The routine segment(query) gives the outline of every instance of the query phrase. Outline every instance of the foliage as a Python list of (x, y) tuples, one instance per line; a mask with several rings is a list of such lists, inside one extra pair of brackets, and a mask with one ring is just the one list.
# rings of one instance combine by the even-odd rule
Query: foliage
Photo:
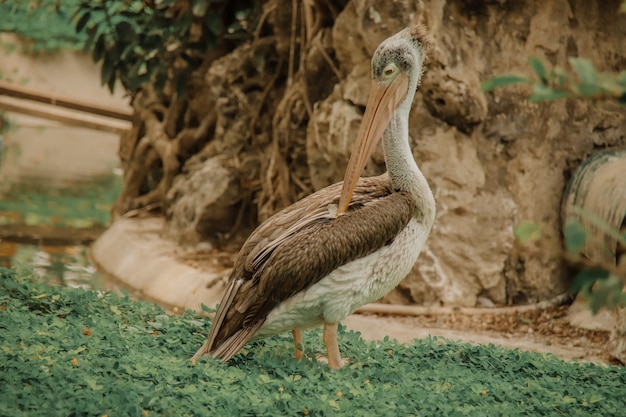
[(598, 72), (589, 60), (583, 58), (569, 57), (569, 63), (575, 76), (557, 65), (549, 71), (543, 62), (535, 57), (531, 57), (530, 65), (535, 74), (535, 78), (531, 78), (514, 75), (502, 75), (493, 77), (482, 84), (482, 91), (490, 91), (496, 88), (522, 83), (529, 83), (533, 85), (533, 92), (529, 98), (529, 102), (539, 102), (571, 97), (615, 100), (621, 104), (626, 104), (626, 70), (619, 73), (606, 73)]
[[(622, 254), (615, 264), (589, 260), (583, 252), (589, 236), (587, 228), (577, 220), (569, 220), (565, 226), (564, 233), (565, 258), (572, 263), (582, 267), (573, 280), (570, 290), (571, 294), (579, 294), (588, 301), (589, 307), (594, 314), (602, 308), (613, 309), (619, 306), (626, 306), (626, 293), (622, 292), (626, 284), (626, 253)], [(610, 226), (599, 217), (580, 208), (575, 206), (578, 215), (590, 221), (608, 235), (615, 239), (619, 244), (626, 248), (626, 230), (621, 232)], [(518, 225), (514, 230), (515, 237), (522, 245), (541, 239), (541, 225), (533, 222), (525, 222)]]
[[(576, 98), (600, 100), (612, 100), (622, 105), (626, 105), (626, 70), (618, 73), (608, 73), (598, 72), (592, 63), (585, 58), (571, 57), (567, 60), (574, 74), (558, 66), (548, 70), (543, 62), (535, 57), (531, 57), (529, 63), (536, 77), (532, 78), (516, 75), (502, 75), (496, 76), (482, 83), (481, 88), (484, 92), (511, 85), (527, 83), (533, 85), (533, 91), (529, 98), (530, 102), (549, 101), (564, 98)], [(586, 229), (579, 221), (569, 221), (565, 228), (564, 233), (565, 257), (571, 261), (580, 264), (582, 268), (573, 281), (571, 289), (572, 294), (580, 293), (588, 300), (590, 309), (595, 313), (603, 306), (610, 309), (620, 306), (626, 306), (626, 294), (622, 293), (626, 282), (626, 253), (616, 260), (617, 266), (613, 264), (592, 262), (585, 257), (583, 251), (589, 234)], [(592, 213), (583, 212), (580, 208), (579, 214), (613, 237), (626, 248), (626, 232), (616, 230)], [(535, 223), (528, 222), (519, 225), (514, 231), (515, 236), (520, 242), (525, 243), (539, 239), (541, 235), (541, 226)], [(619, 12), (626, 13), (626, 0), (620, 4)]]
[(188, 75), (200, 65), (208, 49), (217, 47), (221, 39), (249, 38), (255, 26), (255, 20), (261, 3), (251, 0), (240, 0), (232, 2), (221, 0), (197, 0), (179, 1), (173, 0), (151, 1), (127, 0), (81, 0), (79, 9), (75, 17), (77, 33), (86, 33), (87, 39), (85, 49), (93, 52), (94, 62), (102, 62), (101, 80), (112, 92), (117, 79), (127, 90), (134, 93), (149, 81), (153, 81), (157, 90), (161, 90), (168, 80), (173, 82), (178, 97), (183, 97)]
[[(42, 51), (51, 52), (60, 49), (80, 49), (84, 46), (85, 36), (81, 34), (76, 34), (70, 21), (78, 6), (78, 0), (38, 0), (34, 1), (16, 0), (0, 0), (0, 32), (14, 32), (22, 38), (31, 40), (30, 48), (34, 51)], [(3, 45), (6, 53), (9, 45)]]
[(537, 240), (541, 237), (542, 226), (539, 224), (531, 222), (523, 222), (517, 226), (514, 230), (514, 235), (519, 242), (525, 243)]
[[(580, 264), (582, 268), (575, 277), (571, 289), (572, 293), (579, 293), (588, 301), (590, 309), (595, 313), (602, 307), (610, 309), (620, 306), (626, 306), (626, 294), (622, 291), (626, 283), (626, 253), (622, 254), (615, 265), (604, 262), (594, 262), (585, 257), (583, 251), (588, 238), (588, 229), (577, 220), (571, 220), (565, 225), (564, 236), (567, 258), (572, 262)], [(626, 248), (626, 230), (620, 232), (592, 213), (587, 212), (577, 207), (577, 213), (592, 223), (608, 235), (616, 239), (619, 244)]]
[[(392, 415), (483, 416), (487, 409), (490, 416), (555, 415), (613, 416), (622, 414), (624, 405), (623, 387), (626, 382), (626, 368), (562, 361), (553, 356), (509, 350), (493, 346), (474, 346), (430, 338), (404, 345), (392, 341), (364, 342), (357, 333), (341, 331), (340, 337), (341, 349), (351, 360), (342, 371), (329, 371), (325, 364), (313, 359), (298, 363), (292, 357), (292, 342), (286, 334), (254, 343), (226, 364), (210, 359), (193, 364), (189, 359), (206, 337), (208, 321), (189, 310), (177, 315), (167, 313), (153, 304), (131, 300), (127, 294), (100, 293), (78, 289), (54, 288), (34, 283), (27, 277), (17, 277), (12, 270), (0, 269), (0, 358), (3, 368), (0, 378), (0, 415), (24, 416), (81, 415), (188, 415), (227, 416), (326, 415), (367, 416)], [(306, 350), (313, 355), (322, 352), (320, 333), (317, 329), (308, 335)]]
[[(39, 226), (43, 225), (81, 228), (107, 225), (110, 220), (110, 209), (119, 194), (122, 185), (120, 177), (110, 175), (98, 179), (94, 179), (82, 184), (78, 182), (69, 186), (55, 188), (48, 185), (32, 183), (14, 183), (1, 193), (0, 208), (0, 213), (20, 213), (19, 223), (30, 226)], [(0, 216), (0, 225), (14, 222), (14, 216)]]
[[(533, 84), (533, 92), (529, 98), (529, 102), (538, 102), (554, 100), (562, 98), (586, 98), (615, 100), (622, 105), (626, 105), (626, 70), (619, 73), (606, 73), (598, 72), (592, 63), (587, 59), (576, 57), (570, 57), (568, 61), (575, 76), (558, 66), (548, 71), (544, 62), (535, 57), (531, 57), (529, 63), (536, 77), (532, 78), (516, 75), (498, 75), (482, 83), (481, 87), (482, 91), (491, 91), (497, 88), (523, 83)], [(618, 10), (621, 13), (626, 13), (626, 0), (623, 0)]]

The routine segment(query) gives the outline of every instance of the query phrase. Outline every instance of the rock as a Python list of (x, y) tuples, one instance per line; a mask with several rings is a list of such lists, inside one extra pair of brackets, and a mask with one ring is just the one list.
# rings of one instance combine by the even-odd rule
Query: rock
[[(563, 261), (559, 207), (567, 179), (582, 159), (598, 146), (613, 148), (626, 145), (626, 110), (615, 106), (601, 107), (590, 101), (572, 100), (533, 104), (527, 102), (529, 91), (526, 87), (513, 87), (484, 94), (480, 90), (480, 82), (493, 76), (508, 73), (533, 75), (528, 63), (529, 56), (537, 56), (552, 65), (567, 67), (567, 56), (578, 56), (580, 51), (601, 70), (621, 69), (626, 59), (619, 39), (626, 35), (626, 28), (615, 13), (602, 12), (598, 4), (572, 4), (563, 0), (549, 3), (534, 2), (532, 7), (514, 9), (509, 2), (469, 3), (460, 1), (424, 2), (353, 0), (347, 4), (333, 25), (332, 36), (340, 71), (344, 77), (330, 96), (318, 103), (307, 128), (307, 158), (312, 183), (317, 189), (342, 178), (350, 145), (355, 138), (369, 87), (369, 66), (372, 53), (381, 40), (411, 23), (424, 22), (436, 41), (412, 110), (410, 130), (415, 158), (431, 184), (438, 207), (437, 219), (426, 247), (409, 277), (385, 299), (389, 302), (474, 306), (477, 302), (494, 304), (527, 303), (554, 298), (568, 289), (568, 272)], [(516, 244), (513, 234), (515, 226), (526, 221), (542, 224), (542, 237), (535, 247)], [(377, 152), (365, 175), (374, 175), (385, 169)], [(603, 33), (601, 43), (595, 40)]]
[[(202, 162), (189, 161), (186, 174), (177, 176), (168, 195), (167, 223), (164, 231), (166, 236), (172, 238), (184, 245), (195, 245), (208, 237), (216, 243), (220, 241), (220, 234), (230, 233), (235, 226), (238, 211), (238, 204), (241, 200), (241, 192), (238, 181), (232, 170), (226, 168), (223, 158), (215, 157)], [(196, 168), (193, 163), (198, 164)]]
[(346, 77), (340, 81), (344, 99), (354, 104), (362, 106), (366, 105), (370, 76), (370, 67), (371, 57), (378, 46), (383, 40), (401, 30), (413, 22), (417, 15), (417, 3), (405, 0), (395, 0), (383, 2), (368, 0), (350, 1), (337, 18), (332, 29), (332, 36), (335, 54), (340, 64), (340, 69)]
[(572, 326), (589, 330), (607, 331), (609, 332), (615, 329), (617, 322), (617, 313), (614, 311), (610, 311), (603, 309), (594, 315), (591, 311), (586, 301), (581, 300), (579, 296), (569, 308), (567, 314), (569, 322)]
[[(483, 121), (487, 113), (486, 99), (480, 91), (480, 83), (476, 73), (456, 71), (459, 73), (455, 75), (441, 68), (438, 70), (426, 72), (422, 86), (424, 93), (424, 101), (430, 113), (465, 133), (470, 133), (473, 127)], [(467, 79), (467, 74), (472, 74), (474, 79)]]
[(609, 347), (611, 355), (623, 364), (626, 363), (626, 308), (621, 307), (616, 310), (616, 320), (609, 344)]
[[(306, 146), (307, 161), (312, 185), (316, 191), (326, 186), (342, 180), (352, 147), (357, 135), (362, 118), (362, 114), (355, 106), (341, 98), (340, 88), (338, 86), (331, 96), (316, 106), (307, 127)], [(366, 168), (364, 176), (381, 174), (384, 169), (384, 158), (380, 144), (372, 157), (374, 163), (370, 162)]]
[(576, 210), (581, 209), (600, 218), (614, 230), (620, 230), (626, 223), (626, 149), (596, 152), (583, 161), (569, 183), (565, 193), (561, 210), (564, 231), (570, 221), (579, 221), (589, 233), (581, 253), (588, 258), (597, 262), (606, 262), (610, 265), (615, 265), (617, 261), (618, 249), (618, 240), (599, 227), (587, 216), (581, 214)]

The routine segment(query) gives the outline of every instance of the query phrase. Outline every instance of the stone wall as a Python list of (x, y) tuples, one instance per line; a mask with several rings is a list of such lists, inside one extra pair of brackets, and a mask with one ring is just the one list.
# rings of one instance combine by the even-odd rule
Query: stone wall
[[(344, 163), (328, 163), (346, 160), (360, 123), (360, 107), (365, 105), (369, 75), (369, 59), (380, 41), (411, 23), (426, 23), (436, 42), (411, 114), (411, 134), (415, 158), (431, 184), (438, 204), (437, 220), (427, 246), (409, 277), (386, 299), (391, 302), (438, 303), (467, 306), (533, 302), (550, 298), (568, 289), (568, 272), (561, 260), (560, 201), (568, 179), (581, 160), (595, 150), (626, 146), (626, 110), (616, 105), (577, 100), (563, 100), (538, 104), (528, 104), (529, 86), (518, 86), (482, 94), (479, 82), (503, 73), (533, 75), (527, 60), (533, 55), (552, 65), (567, 67), (568, 55), (589, 58), (600, 71), (620, 71), (626, 68), (626, 51), (623, 47), (626, 31), (626, 15), (616, 13), (620, 2), (552, 1), (435, 1), (429, 2), (356, 0), (349, 2), (332, 26), (332, 42), (342, 77), (330, 96), (318, 103), (307, 129), (308, 160), (312, 183), (316, 189), (342, 179)], [(526, 247), (515, 243), (513, 228), (524, 220), (542, 224), (542, 239), (536, 246)], [(381, 150), (366, 171), (372, 175), (385, 169)]]

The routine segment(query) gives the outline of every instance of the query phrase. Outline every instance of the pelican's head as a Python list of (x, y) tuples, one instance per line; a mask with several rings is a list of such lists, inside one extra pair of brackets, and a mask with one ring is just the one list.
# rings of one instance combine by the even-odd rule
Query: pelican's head
[(374, 53), (371, 64), (372, 88), (368, 102), (367, 107), (372, 104), (372, 92), (391, 90), (397, 99), (393, 101), (393, 111), (403, 103), (409, 94), (414, 92), (421, 79), (424, 61), (431, 44), (430, 36), (428, 35), (424, 26), (418, 25), (405, 29), (382, 42)]
[(405, 29), (382, 42), (375, 51), (372, 60), (372, 83), (365, 111), (358, 135), (347, 167), (338, 209), (339, 214), (346, 212), (358, 179), (376, 146), (380, 140), (394, 113), (398, 110), (402, 110), (402, 115), (408, 120), (408, 115), (415, 91), (420, 80), (426, 55), (431, 43), (430, 38), (424, 26), (418, 25)]

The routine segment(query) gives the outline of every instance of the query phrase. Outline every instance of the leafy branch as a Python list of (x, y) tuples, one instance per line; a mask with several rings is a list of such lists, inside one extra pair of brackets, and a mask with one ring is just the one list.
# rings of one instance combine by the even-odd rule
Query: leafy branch
[[(27, 42), (20, 42), (20, 47), (27, 52), (52, 52), (62, 49), (79, 49), (84, 45), (85, 37), (75, 33), (70, 22), (71, 16), (75, 13), (80, 0), (0, 0), (0, 32), (7, 32), (14, 33)], [(17, 45), (8, 42), (1, 45), (7, 54), (11, 52), (7, 48), (13, 48)]]
[[(626, 105), (626, 70), (618, 73), (599, 72), (589, 60), (577, 57), (568, 57), (569, 71), (559, 66), (548, 69), (542, 60), (531, 56), (529, 64), (534, 73), (533, 78), (517, 75), (500, 75), (483, 82), (481, 86), (482, 91), (491, 91), (498, 88), (519, 84), (530, 84), (534, 88), (528, 102), (534, 103), (565, 98), (571, 98), (615, 101), (619, 104)], [(599, 261), (591, 259), (584, 254), (589, 237), (589, 231), (578, 219), (569, 219), (564, 229), (565, 259), (581, 268), (573, 281), (570, 289), (573, 294), (579, 293), (588, 300), (590, 309), (595, 313), (602, 307), (612, 309), (618, 306), (626, 306), (626, 295), (623, 291), (626, 281), (626, 253), (619, 256), (619, 248), (615, 253), (615, 262)], [(597, 215), (586, 211), (579, 207), (574, 207), (574, 212), (582, 219), (598, 228), (624, 248), (626, 248), (626, 232), (617, 230)], [(514, 231), (515, 238), (522, 243), (538, 240), (541, 236), (541, 225), (530, 222), (518, 225)], [(622, 0), (618, 11), (626, 14), (626, 0)]]
[[(572, 282), (570, 289), (571, 294), (581, 294), (588, 302), (590, 308), (594, 314), (603, 307), (613, 309), (619, 306), (626, 306), (626, 294), (622, 291), (626, 284), (626, 253), (623, 254), (613, 263), (591, 259), (585, 255), (585, 247), (590, 238), (588, 228), (578, 220), (572, 219), (566, 223), (564, 230), (564, 250), (563, 257), (571, 263), (579, 267), (579, 271)], [(626, 230), (620, 232), (598, 216), (576, 206), (572, 208), (574, 213), (597, 227), (608, 236), (616, 240), (617, 244), (626, 248)], [(520, 243), (525, 244), (540, 240), (542, 235), (542, 225), (531, 222), (523, 222), (514, 229), (514, 235)]]
[(166, 0), (157, 1), (149, 0), (82, 0), (73, 18), (76, 23), (76, 31), (87, 35), (85, 50), (92, 51), (94, 62), (102, 62), (101, 80), (112, 92), (117, 80), (130, 92), (135, 94), (146, 82), (153, 82), (156, 89), (160, 92), (168, 81), (172, 81), (178, 97), (184, 96), (187, 76), (201, 64), (207, 51), (216, 48), (221, 41), (246, 39), (252, 36), (258, 14), (259, 2), (254, 0), (239, 0), (232, 2), (221, 0), (188, 0), (184, 1)]
[[(589, 231), (580, 221), (572, 219), (567, 222), (564, 231), (564, 238), (566, 250), (565, 257), (569, 262), (579, 266), (580, 270), (573, 280), (571, 288), (572, 293), (579, 293), (588, 300), (590, 309), (595, 313), (602, 307), (612, 309), (621, 306), (626, 306), (626, 294), (622, 291), (626, 283), (626, 254), (621, 255), (614, 264), (609, 262), (594, 260), (584, 256), (584, 248), (589, 238)], [(620, 232), (607, 223), (600, 217), (579, 207), (573, 207), (575, 213), (594, 225), (608, 236), (616, 240), (618, 245), (626, 248), (626, 231)]]
[[(626, 105), (626, 71), (615, 73), (598, 72), (590, 60), (571, 56), (568, 60), (571, 69), (575, 75), (558, 66), (548, 70), (542, 60), (535, 57), (531, 57), (529, 63), (536, 77), (528, 77), (517, 75), (501, 75), (493, 77), (480, 85), (483, 92), (491, 91), (497, 88), (518, 84), (529, 84), (533, 85), (533, 91), (528, 101), (532, 103), (554, 100), (564, 98), (590, 98), (596, 100), (616, 100), (619, 104)], [(622, 0), (618, 12), (626, 14), (626, 0)]]
[(626, 105), (626, 71), (615, 73), (598, 72), (591, 61), (583, 58), (569, 57), (568, 61), (573, 74), (558, 66), (549, 70), (541, 60), (535, 57), (531, 57), (529, 63), (536, 76), (531, 78), (517, 75), (502, 75), (496, 76), (482, 83), (481, 87), (482, 91), (491, 91), (498, 88), (516, 84), (531, 84), (534, 90), (528, 100), (533, 103), (564, 98), (588, 98), (596, 100), (616, 100), (619, 104)]

